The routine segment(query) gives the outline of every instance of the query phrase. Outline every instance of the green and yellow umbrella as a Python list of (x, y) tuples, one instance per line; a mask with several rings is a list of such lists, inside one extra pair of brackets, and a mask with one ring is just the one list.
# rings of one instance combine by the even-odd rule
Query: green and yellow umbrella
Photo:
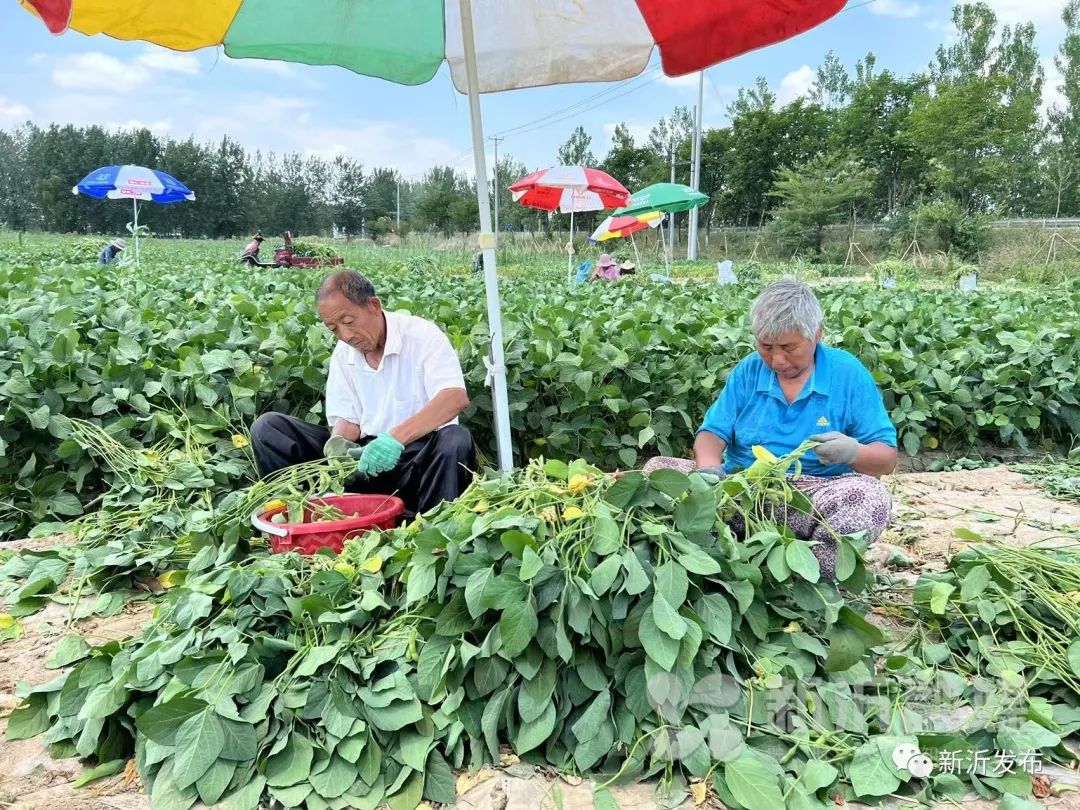
[[(667, 76), (686, 75), (746, 52), (795, 36), (827, 20), (842, 8), (846, 0), (20, 0), (56, 35), (72, 30), (88, 35), (104, 34), (122, 40), (141, 40), (184, 52), (221, 46), (229, 57), (271, 59), (315, 65), (337, 65), (361, 74), (410, 85), (428, 82), (446, 62), (456, 87), (469, 95), (476, 177), (487, 177), (478, 93), (566, 83), (623, 80), (645, 71), (656, 49)], [(491, 345), (488, 374), (492, 389), (500, 469), (512, 468), (510, 428), (498, 286), (488, 193), (484, 183), (477, 184)]]

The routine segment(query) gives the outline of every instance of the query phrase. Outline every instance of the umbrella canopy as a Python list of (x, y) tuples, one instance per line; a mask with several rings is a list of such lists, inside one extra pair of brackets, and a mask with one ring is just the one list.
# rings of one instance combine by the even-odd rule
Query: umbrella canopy
[[(103, 33), (121, 40), (146, 40), (181, 52), (221, 46), (229, 57), (270, 59), (321, 65), (330, 64), (408, 85), (427, 83), (447, 61), (454, 84), (464, 93), (469, 88), (458, 0), (139, 0), (21, 0), (37, 13), (54, 34), (71, 29), (90, 35)], [(665, 73), (674, 76), (695, 72), (721, 61), (801, 33), (825, 21), (845, 6), (843, 0), (522, 0), (472, 0), (478, 92), (587, 81), (614, 81), (634, 77), (646, 69), (654, 48), (658, 48)]]
[(567, 213), (594, 211), (626, 205), (630, 197), (629, 191), (619, 182), (604, 172), (594, 168), (561, 166), (537, 171), (509, 186), (514, 201), (522, 205), (548, 211)]
[(195, 194), (182, 183), (166, 173), (135, 165), (115, 165), (100, 168), (89, 174), (72, 189), (73, 194), (82, 194), (99, 199), (128, 199), (167, 204), (195, 200)]
[(685, 212), (705, 204), (709, 198), (704, 194), (685, 185), (672, 183), (657, 183), (635, 192), (626, 206), (614, 212), (614, 216), (633, 215), (653, 211), (661, 211), (669, 213)]
[(635, 216), (612, 216), (607, 218), (590, 237), (590, 241), (600, 242), (618, 238), (625, 238), (648, 228), (655, 228), (661, 224), (664, 215), (658, 211), (654, 211)]

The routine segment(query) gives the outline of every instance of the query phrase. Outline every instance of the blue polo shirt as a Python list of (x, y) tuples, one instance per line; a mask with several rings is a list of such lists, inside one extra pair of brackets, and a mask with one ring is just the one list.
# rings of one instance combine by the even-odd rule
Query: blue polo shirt
[[(700, 430), (711, 432), (726, 442), (724, 469), (729, 472), (748, 467), (754, 462), (752, 447), (760, 444), (778, 456), (788, 454), (813, 435), (837, 430), (863, 444), (882, 442), (896, 448), (896, 430), (890, 421), (872, 376), (856, 357), (845, 351), (818, 343), (815, 353), (815, 369), (796, 400), (789, 405), (781, 389), (776, 373), (769, 369), (757, 352), (745, 358), (733, 369), (718, 398), (709, 409)], [(851, 472), (849, 465), (821, 465), (812, 451), (802, 457), (803, 474), (829, 477)]]

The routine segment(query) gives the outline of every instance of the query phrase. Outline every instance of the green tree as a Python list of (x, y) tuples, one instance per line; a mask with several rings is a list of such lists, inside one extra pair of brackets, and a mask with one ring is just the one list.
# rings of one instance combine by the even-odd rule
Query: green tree
[(774, 230), (783, 244), (796, 251), (809, 250), (814, 258), (821, 258), (825, 230), (830, 225), (850, 218), (853, 206), (872, 189), (872, 174), (855, 162), (832, 155), (823, 155), (812, 159), (796, 169), (783, 168), (770, 194), (782, 202), (775, 214)]
[(629, 190), (633, 191), (645, 185), (644, 174), (650, 159), (650, 151), (646, 148), (637, 146), (628, 128), (624, 123), (620, 123), (614, 129), (609, 150), (600, 166), (607, 173), (624, 184)]
[(596, 159), (591, 149), (592, 138), (587, 133), (583, 127), (579, 125), (574, 130), (568, 140), (558, 149), (557, 154), (559, 164), (565, 166), (587, 166), (592, 167), (596, 166)]
[(353, 159), (338, 154), (332, 164), (332, 183), (331, 202), (334, 224), (348, 235), (361, 234), (365, 217), (365, 194), (366, 180), (362, 165)]
[(813, 102), (826, 109), (833, 109), (843, 107), (850, 97), (853, 89), (851, 78), (844, 66), (834, 52), (828, 52), (822, 65), (817, 70), (815, 83), (811, 91), (810, 98)]

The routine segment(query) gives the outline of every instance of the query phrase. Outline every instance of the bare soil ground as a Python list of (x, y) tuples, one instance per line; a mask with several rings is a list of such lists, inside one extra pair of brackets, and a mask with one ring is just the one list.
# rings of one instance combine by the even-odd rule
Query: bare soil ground
[[(898, 474), (886, 480), (894, 496), (894, 522), (871, 554), (875, 567), (882, 568), (897, 549), (912, 559), (906, 575), (943, 568), (949, 552), (959, 544), (953, 533), (958, 526), (1022, 545), (1080, 541), (1080, 505), (1055, 500), (1005, 467), (959, 472)], [(15, 742), (0, 741), (0, 807), (18, 810), (148, 810), (150, 803), (137, 782), (120, 775), (77, 789), (71, 785), (82, 769), (77, 759), (52, 760), (39, 740)], [(459, 798), (453, 810), (592, 810), (592, 783), (565, 779), (518, 763), (459, 776)], [(44, 664), (63, 634), (67, 615), (65, 606), (55, 605), (22, 621), (24, 635), (0, 644), (0, 715), (6, 715), (17, 703), (16, 683), (36, 685), (56, 676)], [(125, 638), (138, 633), (153, 611), (153, 602), (133, 603), (121, 616), (80, 622), (75, 627), (93, 643)], [(622, 810), (655, 810), (651, 784), (614, 788), (613, 793)], [(1055, 792), (1041, 804), (1059, 810), (1080, 810), (1080, 792)], [(1047, 771), (1053, 789), (1080, 785), (1077, 772), (1056, 768)], [(44, 549), (68, 540), (60, 536), (5, 544), (4, 549)], [(961, 805), (972, 810), (991, 810), (997, 803), (970, 800)], [(708, 799), (702, 808), (721, 808), (715, 800)], [(0, 735), (6, 730), (6, 720), (0, 718)]]

